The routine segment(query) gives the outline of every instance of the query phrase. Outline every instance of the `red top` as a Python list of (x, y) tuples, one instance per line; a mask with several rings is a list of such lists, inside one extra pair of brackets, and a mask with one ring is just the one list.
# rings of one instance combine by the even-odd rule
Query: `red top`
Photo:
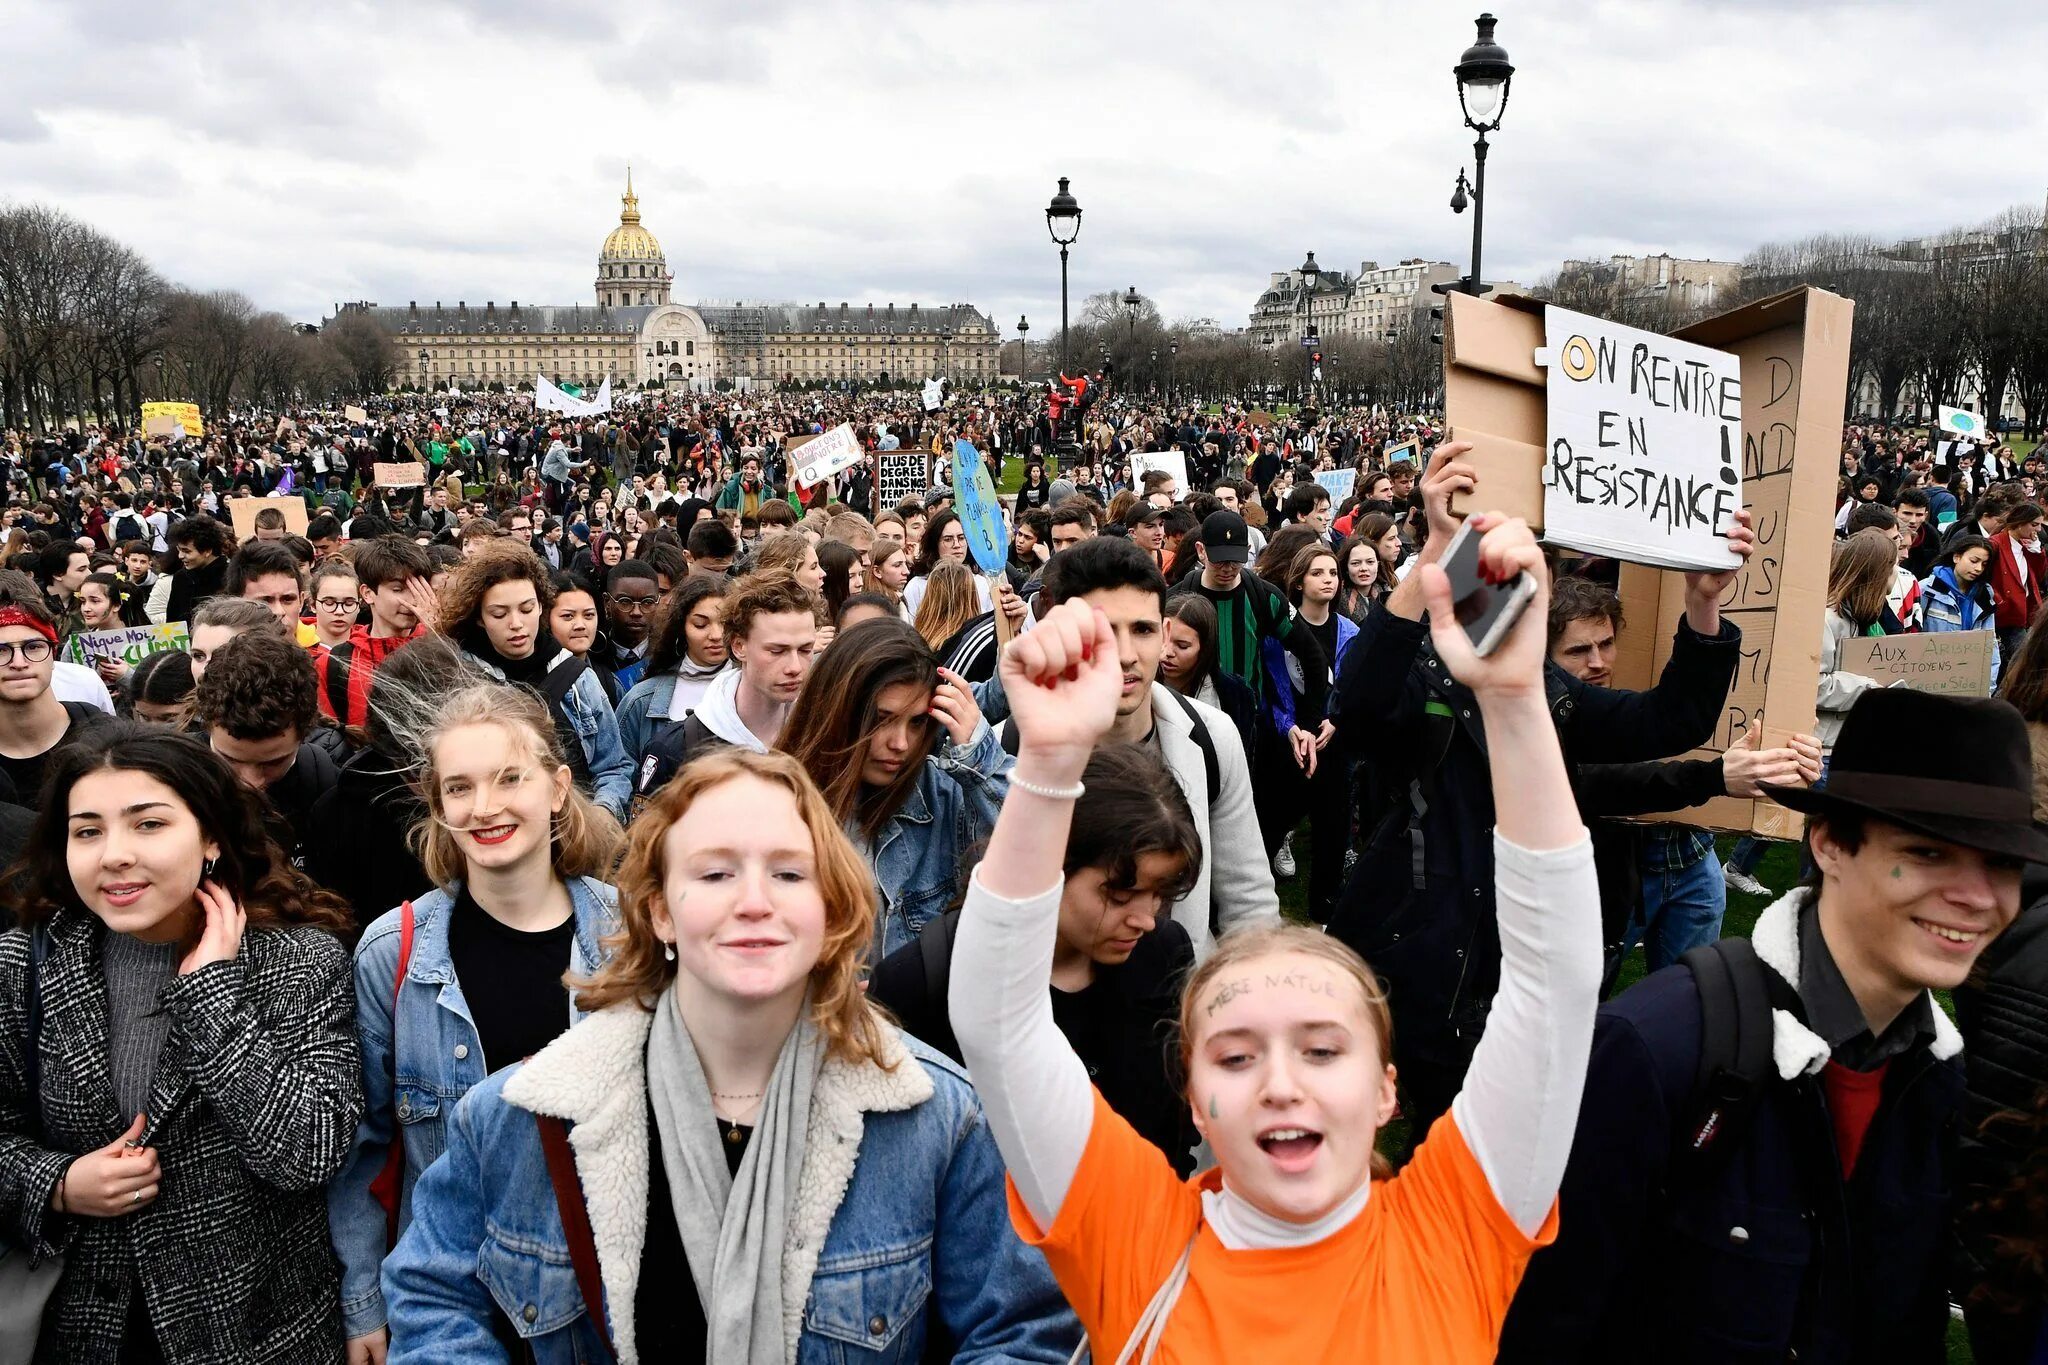
[(1888, 1061), (1869, 1071), (1855, 1071), (1831, 1061), (1825, 1065), (1821, 1076), (1825, 1098), (1832, 1123), (1845, 1180), (1852, 1176), (1866, 1135), (1880, 1104)]

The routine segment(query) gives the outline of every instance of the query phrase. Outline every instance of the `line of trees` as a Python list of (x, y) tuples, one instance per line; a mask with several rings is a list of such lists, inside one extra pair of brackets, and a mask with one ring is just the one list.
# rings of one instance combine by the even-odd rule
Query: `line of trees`
[[(1084, 298), (1071, 325), (1067, 346), (1068, 373), (1093, 372), (1107, 363), (1120, 391), (1185, 401), (1278, 394), (1299, 396), (1310, 375), (1310, 351), (1292, 342), (1282, 346), (1261, 346), (1244, 333), (1226, 333), (1210, 322), (1190, 319), (1166, 324), (1154, 303), (1142, 295), (1134, 312), (1114, 290)], [(1387, 343), (1340, 335), (1325, 336), (1319, 344), (1323, 375), (1318, 391), (1328, 400), (1355, 403), (1381, 402), (1410, 412), (1436, 403), (1441, 385), (1441, 349), (1418, 327)], [(1056, 323), (1027, 347), (1028, 377), (1036, 383), (1048, 379), (1062, 364)]]
[[(1955, 228), (1927, 238), (1894, 243), (1859, 234), (1824, 234), (1761, 245), (1747, 256), (1737, 293), (1716, 305), (1715, 312), (1805, 284), (1823, 288), (1856, 301), (1850, 358), (1851, 414), (1929, 422), (1937, 405), (1971, 407), (1996, 422), (2011, 396), (2018, 399), (2027, 436), (2038, 436), (2048, 417), (2048, 245), (2040, 209), (2018, 206), (1974, 227)], [(1628, 294), (1598, 272), (1575, 271), (1551, 276), (1536, 288), (1537, 295), (1579, 311), (1653, 330), (1671, 332), (1698, 320), (1708, 310), (1674, 307), (1666, 295), (1647, 291)], [(1860, 414), (1854, 401), (1867, 385), (1875, 400)]]
[(0, 427), (43, 433), (74, 419), (132, 425), (145, 399), (192, 400), (211, 413), (249, 401), (281, 405), (385, 390), (396, 367), (397, 352), (389, 337), (368, 318), (345, 316), (323, 330), (297, 327), (277, 313), (261, 311), (238, 291), (192, 291), (167, 282), (132, 248), (52, 207), (33, 204), (0, 208)]

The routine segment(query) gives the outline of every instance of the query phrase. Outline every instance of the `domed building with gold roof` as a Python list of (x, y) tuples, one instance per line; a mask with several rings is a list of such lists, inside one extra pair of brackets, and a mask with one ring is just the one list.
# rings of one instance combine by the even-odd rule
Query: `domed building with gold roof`
[(683, 305), (671, 301), (673, 277), (658, 239), (643, 225), (629, 168), (618, 221), (599, 250), (593, 305), (537, 306), (519, 302), (391, 307), (362, 302), (337, 305), (336, 315), (365, 314), (391, 334), (400, 355), (394, 383), (416, 387), (515, 388), (541, 374), (558, 383), (597, 385), (610, 376), (614, 389), (653, 386), (700, 391), (822, 381), (904, 386), (942, 374), (965, 386), (982, 386), (996, 379), (1000, 339), (994, 320), (971, 305), (826, 304), (746, 303)]

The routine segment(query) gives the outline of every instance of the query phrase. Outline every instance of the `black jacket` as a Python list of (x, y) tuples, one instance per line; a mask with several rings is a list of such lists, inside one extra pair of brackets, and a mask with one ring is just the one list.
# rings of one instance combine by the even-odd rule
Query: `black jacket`
[[(1493, 801), (1481, 714), (1469, 690), (1454, 681), (1427, 641), (1428, 624), (1395, 616), (1376, 603), (1345, 656), (1336, 684), (1336, 706), (1370, 741), (1363, 749), (1360, 825), (1366, 841), (1330, 928), (1363, 955), (1389, 984), (1396, 1013), (1396, 1050), (1415, 1060), (1430, 1058), (1456, 1078), (1480, 1033), (1499, 978), (1500, 950), (1494, 912)], [(1681, 620), (1670, 657), (1655, 688), (1636, 692), (1584, 684), (1553, 664), (1545, 671), (1550, 710), (1569, 764), (1628, 762), (1674, 756), (1707, 741), (1719, 719), (1740, 654), (1740, 631), (1725, 618), (1716, 637), (1703, 637)], [(1422, 1105), (1432, 1118), (1449, 1099), (1447, 1092)]]
[[(1987, 1203), (2008, 1192), (2025, 1172), (2038, 1182), (2048, 1135), (2041, 1126), (2042, 1102), (2048, 1095), (2048, 899), (2041, 898), (2048, 888), (2029, 881), (2034, 903), (1983, 953), (1969, 981), (1953, 993), (1959, 1024), (1967, 1043), (1964, 1056), (1966, 1084), (1957, 1163), (1960, 1261), (1955, 1289), (1964, 1302), (1977, 1365), (2014, 1365), (2040, 1358), (2031, 1354), (2045, 1327), (2039, 1284), (2015, 1283), (2012, 1263), (2001, 1255), (1996, 1239), (2003, 1235), (2039, 1242), (2041, 1226), (2028, 1226), (2026, 1210), (2003, 1215)], [(1968, 1296), (1981, 1285), (2031, 1303), (2027, 1308)]]
[(1620, 819), (1673, 811), (1702, 804), (1726, 793), (1722, 761), (1710, 759), (1582, 765), (1572, 771), (1574, 794), (1591, 836), (1601, 899), (1604, 942), (1611, 970), (1618, 960), (1620, 945), (1642, 902), (1643, 869), (1642, 856), (1646, 836), (1660, 826)]
[(227, 557), (223, 556), (206, 565), (195, 569), (179, 568), (173, 572), (165, 619), (170, 622), (189, 622), (192, 612), (199, 604), (222, 592), (228, 565)]
[(313, 811), (317, 802), (337, 785), (340, 769), (326, 743), (302, 742), (294, 765), (264, 791), (266, 829), (294, 866), (305, 870), (307, 857), (306, 841), (313, 822)]
[[(1166, 1154), (1182, 1177), (1193, 1172), (1192, 1150), (1198, 1139), (1187, 1100), (1173, 1082), (1178, 1059), (1168, 1060), (1177, 1038), (1181, 988), (1194, 966), (1193, 948), (1185, 928), (1169, 918), (1143, 937), (1123, 964), (1096, 968), (1108, 991), (1114, 1017), (1098, 1039), (1070, 1039), (1089, 1068), (1090, 1078), (1111, 1108)], [(869, 982), (869, 998), (886, 1007), (909, 1033), (964, 1064), (949, 1018), (945, 984), (926, 969), (931, 958), (944, 963), (947, 976), (960, 909), (928, 920), (917, 940), (894, 952), (876, 968)]]
[(427, 813), (394, 759), (373, 749), (365, 749), (352, 756), (340, 771), (333, 786), (315, 801), (307, 830), (305, 871), (317, 882), (342, 896), (351, 905), (358, 930), (366, 927), (380, 915), (434, 888), (407, 840), (410, 831)]

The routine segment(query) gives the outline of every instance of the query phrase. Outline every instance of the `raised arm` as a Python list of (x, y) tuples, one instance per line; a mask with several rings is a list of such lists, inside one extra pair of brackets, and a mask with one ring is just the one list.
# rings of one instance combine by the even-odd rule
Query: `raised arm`
[(1503, 1208), (1524, 1234), (1535, 1235), (1548, 1217), (1564, 1173), (1585, 1078), (1602, 964), (1599, 899), (1589, 838), (1578, 813), (1545, 692), (1544, 670), (1549, 584), (1542, 553), (1526, 524), (1490, 513), (1478, 516), (1481, 575), (1497, 583), (1527, 571), (1539, 588), (1505, 641), (1482, 659), (1454, 619), (1447, 577), (1434, 563), (1419, 568), (1436, 650), (1454, 677), (1471, 689), (1483, 715), (1495, 809), (1497, 913), (1502, 949), (1501, 983), (1463, 1089), (1453, 1103), (1454, 1120)]
[(1019, 735), (1019, 750), (1007, 793), (982, 863), (973, 874), (954, 949), (949, 1008), (954, 1031), (1019, 1196), (1041, 1228), (1051, 1228), (1080, 1163), (1092, 1127), (1093, 1093), (1085, 1067), (1057, 1028), (1051, 1009), (1050, 982), (1066, 846), (1083, 770), (1095, 744), (1113, 724), (1121, 683), (1118, 649), (1106, 616), (1075, 599), (1051, 610), (1034, 631), (1011, 640), (998, 669)]

